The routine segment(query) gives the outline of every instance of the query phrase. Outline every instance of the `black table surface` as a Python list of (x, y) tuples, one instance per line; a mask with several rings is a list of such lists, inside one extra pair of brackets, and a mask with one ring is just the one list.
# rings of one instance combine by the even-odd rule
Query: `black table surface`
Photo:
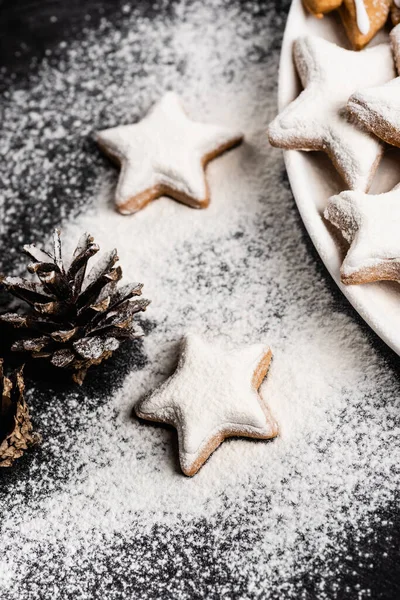
[[(0, 79), (0, 90), (3, 95), (16, 82), (23, 86), (28, 79), (33, 59), (39, 65), (48, 49), (56, 49), (61, 39), (79, 39), (89, 27), (95, 29), (103, 17), (117, 24), (122, 18), (122, 8), (128, 0), (67, 0), (0, 0), (0, 66), (6, 75)], [(273, 591), (251, 594), (241, 583), (239, 574), (235, 588), (231, 588), (224, 571), (214, 566), (212, 558), (213, 534), (205, 520), (197, 523), (197, 541), (195, 549), (198, 572), (192, 572), (181, 552), (182, 539), (180, 534), (172, 542), (173, 548), (165, 546), (166, 563), (159, 569), (155, 579), (137, 578), (127, 569), (124, 575), (114, 569), (113, 558), (106, 561), (100, 554), (71, 567), (76, 580), (84, 579), (86, 583), (81, 598), (165, 598), (182, 597), (205, 598), (240, 598), (277, 597)], [(297, 598), (320, 598), (321, 583), (330, 591), (326, 597), (351, 599), (358, 598), (358, 589), (371, 589), (371, 598), (400, 599), (399, 547), (400, 531), (400, 512), (398, 504), (388, 507), (386, 511), (374, 516), (376, 525), (373, 533), (361, 539), (358, 531), (348, 531), (349, 544), (344, 555), (338, 547), (335, 565), (329, 581), (321, 582), (315, 568), (296, 582)], [(32, 218), (28, 215), (34, 199), (21, 180), (20, 191), (26, 198), (27, 210), (17, 212), (2, 230), (0, 242), (0, 271), (13, 261), (20, 240), (32, 235)], [(48, 592), (51, 579), (56, 582), (60, 575), (58, 557), (54, 556), (52, 563), (47, 565), (33, 564), (23, 574), (26, 597), (33, 599), (54, 597)], [(30, 472), (31, 460), (28, 456), (13, 471), (0, 473), (0, 529), (2, 507), (14, 488), (23, 485), (27, 502), (32, 500), (36, 491)], [(79, 204), (78, 194), (71, 197), (61, 192), (60, 201), (41, 205), (41, 219), (47, 232)], [(273, 10), (276, 14), (277, 32), (270, 51), (279, 53), (289, 1), (273, 0), (260, 0), (260, 11)], [(167, 15), (180, 0), (168, 0), (153, 6), (145, 0), (133, 3), (149, 15), (163, 10)], [(55, 481), (68, 477), (67, 467), (59, 463), (56, 458), (47, 456), (46, 460), (53, 460), (53, 473)], [(94, 377), (89, 383), (91, 397), (103, 400), (108, 391), (104, 387), (104, 378), (98, 388)], [(324, 269), (320, 267), (332, 290), (332, 295), (345, 311), (353, 312), (331, 282)], [(373, 343), (392, 365), (396, 364), (396, 358), (372, 333)], [(135, 552), (147, 552), (152, 540), (143, 536), (135, 540)], [(44, 402), (53, 391), (45, 384), (36, 384), (40, 402)], [(363, 552), (372, 557), (373, 567), (357, 566), (360, 553), (360, 543)], [(78, 597), (74, 591), (72, 595), (60, 580), (58, 597), (74, 600)], [(128, 367), (121, 356), (116, 356), (112, 365), (104, 368), (121, 368), (121, 378)], [(155, 527), (152, 535), (159, 540), (158, 552), (162, 551), (163, 527)], [(173, 581), (181, 580), (180, 595), (175, 595)], [(309, 242), (310, 259), (318, 263), (318, 257)], [(6, 590), (1, 596), (3, 600), (18, 600)], [(84, 571), (102, 574), (89, 580), (83, 576)], [(62, 51), (53, 52), (52, 61), (62, 61)], [(92, 174), (89, 167), (84, 180), (76, 185), (86, 185)], [(178, 555), (182, 558), (180, 572), (176, 572), (175, 559)], [(0, 176), (8, 169), (7, 161), (1, 161)], [(104, 568), (108, 571), (107, 582), (99, 586), (100, 579), (104, 579)], [(62, 438), (50, 427), (46, 435)], [(43, 569), (47, 573), (42, 588), (40, 574)], [(245, 9), (245, 0), (236, 3)], [(88, 13), (91, 21), (82, 19)], [(79, 418), (71, 426), (79, 426)], [(185, 583), (190, 580), (193, 585), (187, 587)], [(125, 550), (129, 563), (129, 548)], [(35, 234), (41, 230), (37, 224)], [(0, 570), (1, 566), (1, 546), (0, 542)], [(317, 566), (319, 557), (315, 556)]]

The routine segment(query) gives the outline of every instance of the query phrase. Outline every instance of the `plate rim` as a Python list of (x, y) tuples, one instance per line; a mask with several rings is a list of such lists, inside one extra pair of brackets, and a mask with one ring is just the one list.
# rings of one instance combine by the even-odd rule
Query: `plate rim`
[[(379, 337), (398, 355), (400, 355), (400, 330), (398, 336), (393, 336), (393, 327), (382, 318), (373, 302), (373, 287), (381, 284), (376, 283), (357, 285), (344, 285), (340, 279), (340, 270), (341, 260), (337, 260), (338, 250), (337, 244), (317, 211), (309, 210), (310, 200), (307, 201), (298, 176), (298, 166), (301, 160), (299, 156), (305, 152), (294, 150), (284, 150), (283, 153), (286, 170), (294, 199), (304, 226), (320, 258), (337, 286), (360, 316)], [(283, 37), (279, 62), (278, 87), (278, 110), (280, 111), (293, 99), (288, 91), (288, 83), (291, 79), (292, 88), (294, 80), (298, 80), (292, 54), (292, 46), (294, 39), (305, 33), (304, 28), (308, 19), (313, 18), (307, 14), (301, 0), (292, 0), (286, 23)], [(368, 294), (364, 293), (368, 288)]]

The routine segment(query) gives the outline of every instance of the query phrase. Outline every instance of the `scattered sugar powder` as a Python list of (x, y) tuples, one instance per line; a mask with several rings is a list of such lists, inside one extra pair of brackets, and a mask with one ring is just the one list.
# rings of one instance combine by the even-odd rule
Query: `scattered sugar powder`
[[(307, 598), (344, 598), (342, 564), (347, 561), (353, 574), (348, 598), (371, 597), (369, 570), (376, 558), (362, 555), (362, 540), (380, 523), (378, 515), (388, 510), (398, 491), (399, 385), (396, 370), (335, 290), (306, 239), (286, 182), (280, 153), (268, 147), (265, 130), (274, 113), (278, 50), (283, 23), (272, 9), (257, 14), (255, 6), (221, 2), (179, 3), (168, 18), (149, 18), (127, 11), (121, 25), (102, 23), (98, 32), (87, 31), (83, 40), (69, 43), (67, 54), (56, 67), (45, 61), (24, 90), (16, 84), (10, 91), (5, 118), (19, 121), (42, 96), (31, 133), (47, 143), (59, 131), (59, 153), (41, 154), (34, 142), (20, 142), (21, 167), (12, 159), (9, 177), (18, 177), (18, 168), (29, 170), (31, 187), (43, 178), (36, 197), (43, 208), (61, 168), (60, 197), (65, 199), (63, 228), (64, 250), (69, 253), (83, 230), (90, 231), (103, 250), (117, 246), (126, 279), (145, 282), (145, 296), (151, 298), (145, 340), (136, 353), (128, 345), (106, 366), (90, 376), (82, 389), (37, 385), (27, 393), (45, 439), (41, 450), (32, 455), (28, 471), (17, 471), (0, 490), (1, 532), (0, 590), (3, 599), (54, 598)], [(188, 328), (212, 338), (223, 336), (227, 344), (266, 343), (273, 348), (274, 361), (261, 390), (281, 428), (280, 437), (270, 442), (235, 440), (225, 441), (194, 478), (186, 478), (180, 472), (174, 431), (137, 421), (132, 415), (133, 404), (171, 373), (177, 358), (178, 341)], [(246, 143), (211, 163), (206, 171), (212, 195), (209, 209), (198, 212), (163, 197), (132, 217), (121, 217), (112, 207), (118, 171), (99, 155), (95, 146), (81, 142), (94, 130), (138, 119), (167, 88), (180, 93), (191, 118), (239, 129), (246, 134)], [(63, 213), (57, 197), (52, 212), (45, 213), (41, 224), (34, 221), (34, 204), (23, 209), (17, 183), (5, 192), (23, 213), (30, 226), (15, 226), (15, 213), (5, 210), (5, 229), (14, 241), (27, 236), (27, 228), (39, 239)], [(90, 173), (85, 186), (73, 179), (84, 177), (86, 167)], [(368, 576), (357, 575), (365, 562)], [(77, 199), (69, 203), (66, 186)], [(16, 144), (12, 134), (4, 143)]]

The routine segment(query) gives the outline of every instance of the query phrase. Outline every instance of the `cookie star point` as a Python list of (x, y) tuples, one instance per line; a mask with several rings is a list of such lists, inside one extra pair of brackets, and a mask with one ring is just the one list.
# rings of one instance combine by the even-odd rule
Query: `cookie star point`
[(393, 78), (394, 66), (389, 44), (383, 44), (358, 52), (344, 49), (324, 39), (312, 35), (298, 38), (294, 44), (294, 59), (304, 89), (297, 98), (286, 107), (271, 123), (268, 130), (269, 141), (272, 145), (286, 149), (315, 150), (326, 152), (350, 189), (360, 189), (364, 191), (368, 189), (383, 151), (381, 143), (367, 131), (349, 120), (346, 106), (348, 98), (357, 88), (381, 84)]
[(121, 167), (115, 198), (117, 210), (125, 215), (136, 212), (158, 197), (165, 195), (194, 208), (204, 208), (208, 206), (210, 198), (205, 172), (205, 168), (208, 162), (241, 142), (243, 135), (220, 126), (200, 123), (192, 120), (186, 115), (179, 98), (174, 92), (167, 92), (145, 117), (137, 123), (108, 129), (98, 132), (96, 136), (97, 143), (104, 152)]
[(349, 249), (341, 267), (341, 281), (346, 284), (357, 284), (383, 280), (400, 280), (400, 239), (398, 233), (400, 229), (400, 185), (388, 192), (376, 195), (365, 194), (359, 191), (346, 191), (330, 198), (325, 213), (325, 218), (338, 228), (350, 245)]
[(211, 343), (196, 335), (188, 335), (183, 341), (178, 366), (174, 374), (147, 398), (140, 402), (135, 408), (136, 413), (140, 418), (172, 424), (176, 429), (178, 435), (180, 460), (182, 471), (189, 476), (194, 475), (218, 446), (228, 437), (238, 436), (262, 439), (269, 439), (278, 435), (278, 428), (258, 390), (268, 370), (272, 355), (270, 348), (262, 344), (257, 344), (233, 351), (226, 351), (219, 344)]

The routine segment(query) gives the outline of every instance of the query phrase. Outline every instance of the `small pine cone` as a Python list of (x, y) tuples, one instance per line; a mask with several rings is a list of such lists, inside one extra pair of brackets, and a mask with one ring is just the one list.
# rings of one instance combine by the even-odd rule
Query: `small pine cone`
[(38, 277), (38, 282), (15, 277), (4, 277), (0, 280), (7, 291), (30, 305), (30, 313), (7, 313), (0, 316), (0, 320), (25, 331), (25, 335), (13, 344), (12, 351), (28, 352), (35, 358), (45, 358), (54, 366), (71, 370), (75, 381), (81, 385), (89, 367), (109, 358), (123, 340), (140, 337), (144, 334), (134, 320), (137, 313), (145, 310), (150, 301), (139, 298), (143, 285), (139, 283), (127, 284), (118, 288), (118, 283), (122, 277), (122, 268), (114, 265), (119, 261), (115, 248), (96, 263), (86, 276), (87, 263), (99, 250), (92, 237), (86, 233), (81, 237), (68, 268), (64, 265), (61, 247), (60, 232), (55, 229), (53, 241), (53, 254), (48, 253), (31, 245), (24, 246), (24, 251), (33, 261), (28, 266), (28, 271)]
[(24, 384), (22, 368), (14, 373), (11, 379), (5, 376), (3, 370), (3, 360), (0, 358), (0, 384), (1, 388), (0, 407), (0, 467), (11, 467), (16, 459), (20, 458), (28, 448), (40, 442), (41, 438), (39, 434), (33, 432), (33, 428), (30, 417), (28, 408), (24, 396)]

